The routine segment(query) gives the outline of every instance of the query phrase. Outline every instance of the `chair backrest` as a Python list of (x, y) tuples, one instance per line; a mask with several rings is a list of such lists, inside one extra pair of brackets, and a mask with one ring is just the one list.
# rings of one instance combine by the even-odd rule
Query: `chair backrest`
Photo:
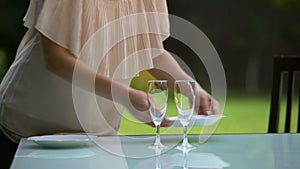
[(298, 88), (298, 101), (299, 99), (298, 108), (298, 112), (297, 131), (299, 134), (300, 130), (300, 115), (299, 111), (300, 107), (300, 85), (295, 86), (295, 75), (297, 71), (300, 71), (300, 54), (299, 56), (293, 55), (277, 55), (279, 56), (274, 56), (273, 61), (273, 80), (271, 98), (271, 107), (268, 132), (271, 133), (277, 133), (279, 132), (280, 110), (280, 103), (282, 85), (281, 80), (282, 82), (283, 73), (286, 72), (288, 78), (287, 83), (287, 87), (286, 92), (287, 90), (286, 112), (285, 119), (284, 132), (287, 133), (291, 132), (290, 129), (291, 117), (293, 97), (294, 89)]

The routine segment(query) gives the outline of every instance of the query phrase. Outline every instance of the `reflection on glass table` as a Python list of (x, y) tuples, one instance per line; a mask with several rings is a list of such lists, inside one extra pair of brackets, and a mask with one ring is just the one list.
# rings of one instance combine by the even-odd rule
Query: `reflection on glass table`
[(96, 155), (94, 152), (86, 148), (81, 148), (55, 149), (46, 149), (42, 148), (44, 149), (39, 149), (32, 152), (25, 156), (24, 157), (32, 158), (45, 159), (66, 159), (83, 158), (87, 158)]
[(167, 169), (178, 169), (176, 168), (186, 169), (190, 168), (191, 169), (222, 169), (226, 167), (229, 167), (229, 164), (224, 161), (219, 157), (213, 154), (209, 153), (189, 152), (197, 148), (185, 148), (185, 146), (182, 150), (176, 149), (175, 149), (163, 154), (160, 154), (160, 152), (157, 152), (157, 156), (149, 158), (142, 160), (135, 166), (133, 168), (137, 169), (144, 168)]

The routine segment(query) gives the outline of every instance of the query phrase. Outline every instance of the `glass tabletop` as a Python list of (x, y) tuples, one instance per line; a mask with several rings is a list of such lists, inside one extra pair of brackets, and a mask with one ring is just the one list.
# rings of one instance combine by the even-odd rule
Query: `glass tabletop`
[(169, 146), (168, 148), (160, 151), (146, 148), (154, 141), (155, 136), (112, 136), (98, 137), (84, 146), (69, 148), (43, 148), (32, 141), (23, 138), (20, 143), (11, 167), (11, 169), (27, 169), (43, 168), (47, 169), (62, 168), (83, 169), (114, 168), (123, 169), (140, 168), (144, 169), (153, 168), (162, 168), (173, 169), (186, 167), (187, 168), (216, 168), (251, 169), (255, 168), (272, 169), (276, 168), (281, 169), (291, 169), (300, 168), (300, 134), (239, 134), (234, 135), (212, 135), (207, 142), (200, 144), (198, 141), (198, 135), (189, 135), (190, 142), (196, 148), (188, 150), (182, 150), (176, 149), (176, 145), (180, 144), (183, 135), (161, 135), (161, 142)]

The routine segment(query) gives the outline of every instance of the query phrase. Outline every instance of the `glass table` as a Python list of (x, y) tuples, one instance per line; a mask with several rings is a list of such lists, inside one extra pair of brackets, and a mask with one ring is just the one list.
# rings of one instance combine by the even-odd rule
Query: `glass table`
[(300, 168), (300, 134), (237, 134), (231, 135), (213, 135), (204, 143), (200, 144), (198, 141), (199, 135), (189, 135), (189, 140), (196, 148), (189, 150), (182, 150), (176, 149), (176, 145), (181, 144), (182, 135), (161, 135), (161, 141), (169, 147), (160, 151), (147, 148), (154, 140), (156, 136), (105, 136), (97, 137), (94, 141), (90, 141), (84, 146), (69, 148), (44, 148), (25, 138), (21, 139), (20, 143), (12, 164), (11, 169), (69, 169), (98, 169), (102, 168), (127, 169), (140, 169), (164, 168), (168, 169), (187, 168), (221, 168), (244, 169), (295, 169)]

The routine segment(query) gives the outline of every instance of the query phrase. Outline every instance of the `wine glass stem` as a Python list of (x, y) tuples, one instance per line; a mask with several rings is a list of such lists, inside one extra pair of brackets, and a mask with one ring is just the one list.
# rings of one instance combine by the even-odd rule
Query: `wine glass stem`
[(188, 145), (187, 130), (188, 126), (186, 125), (184, 126), (183, 127), (184, 132), (183, 143), (181, 143), (185, 146), (186, 145)]
[(155, 143), (156, 145), (160, 145), (160, 125), (157, 125), (156, 128), (156, 139)]

